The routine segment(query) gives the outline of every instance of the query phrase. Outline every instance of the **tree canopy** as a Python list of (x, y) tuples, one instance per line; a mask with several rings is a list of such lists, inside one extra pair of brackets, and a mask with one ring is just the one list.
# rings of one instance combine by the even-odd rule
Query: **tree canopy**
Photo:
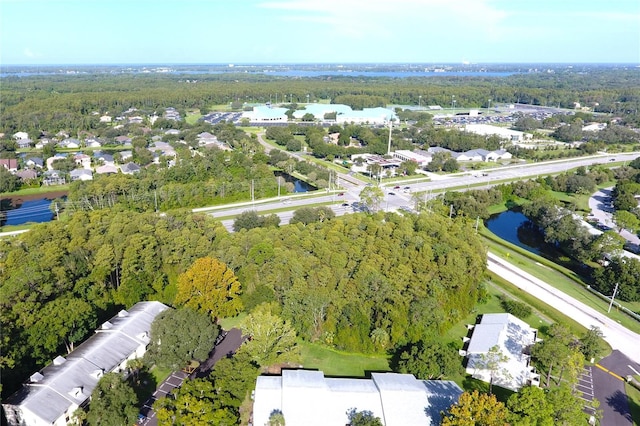
[(92, 392), (87, 419), (88, 424), (92, 426), (104, 425), (111, 426), (119, 426), (133, 424), (137, 421), (138, 410), (136, 394), (130, 384), (117, 373), (105, 373), (100, 379), (96, 387)]
[(155, 319), (151, 327), (149, 348), (144, 357), (150, 362), (166, 368), (177, 370), (183, 367), (193, 359), (201, 361), (205, 360), (212, 349), (218, 333), (217, 327), (212, 321), (208, 314), (196, 311), (188, 307), (177, 309), (170, 309), (163, 312)]
[(242, 310), (242, 303), (239, 297), (241, 290), (240, 283), (232, 270), (225, 264), (217, 259), (210, 257), (205, 257), (195, 261), (190, 268), (178, 277), (177, 292), (175, 300), (176, 305), (183, 305), (207, 314), (214, 318), (234, 316)]

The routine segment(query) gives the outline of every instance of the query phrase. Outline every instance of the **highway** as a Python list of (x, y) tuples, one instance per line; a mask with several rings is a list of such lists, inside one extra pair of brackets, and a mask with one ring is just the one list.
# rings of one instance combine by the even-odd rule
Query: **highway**
[(610, 344), (612, 348), (618, 350), (634, 361), (640, 363), (640, 335), (631, 331), (607, 316), (606, 312), (602, 312), (590, 307), (531, 275), (496, 255), (488, 252), (488, 270), (503, 278), (586, 327), (597, 326), (603, 331), (605, 341)]

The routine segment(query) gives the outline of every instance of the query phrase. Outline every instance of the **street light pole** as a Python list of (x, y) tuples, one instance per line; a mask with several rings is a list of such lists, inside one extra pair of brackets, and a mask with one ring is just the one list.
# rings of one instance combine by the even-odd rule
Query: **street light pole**
[(619, 283), (616, 283), (613, 294), (611, 298), (610, 304), (607, 312), (609, 313), (612, 307), (614, 300), (615, 297), (617, 293), (618, 289)]
[(419, 95), (419, 109), (421, 109), (421, 101), (422, 95)]

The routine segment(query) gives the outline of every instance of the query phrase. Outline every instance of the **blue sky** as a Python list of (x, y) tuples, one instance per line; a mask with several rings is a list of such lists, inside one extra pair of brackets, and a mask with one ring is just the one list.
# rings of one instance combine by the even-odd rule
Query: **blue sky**
[(640, 63), (640, 0), (267, 0), (0, 0), (0, 63), (4, 65), (17, 64), (76, 64), (281, 63), (497, 63), (501, 62), (548, 63)]

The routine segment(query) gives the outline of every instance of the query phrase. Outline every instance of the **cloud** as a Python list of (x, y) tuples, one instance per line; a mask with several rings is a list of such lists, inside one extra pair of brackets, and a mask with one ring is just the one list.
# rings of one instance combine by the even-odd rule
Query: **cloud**
[(39, 55), (35, 53), (28, 47), (24, 49), (23, 53), (25, 57), (30, 58), (35, 58), (39, 56)]
[(392, 2), (388, 0), (283, 0), (260, 2), (259, 7), (280, 12), (280, 19), (290, 22), (311, 22), (321, 25), (335, 34), (357, 38), (370, 37), (374, 35), (381, 37), (390, 37), (413, 36), (426, 37), (442, 35), (442, 31), (450, 30), (444, 34), (454, 34), (458, 37), (470, 33), (477, 37), (501, 37), (500, 26), (508, 17), (508, 13), (493, 6), (490, 0), (396, 0)]

